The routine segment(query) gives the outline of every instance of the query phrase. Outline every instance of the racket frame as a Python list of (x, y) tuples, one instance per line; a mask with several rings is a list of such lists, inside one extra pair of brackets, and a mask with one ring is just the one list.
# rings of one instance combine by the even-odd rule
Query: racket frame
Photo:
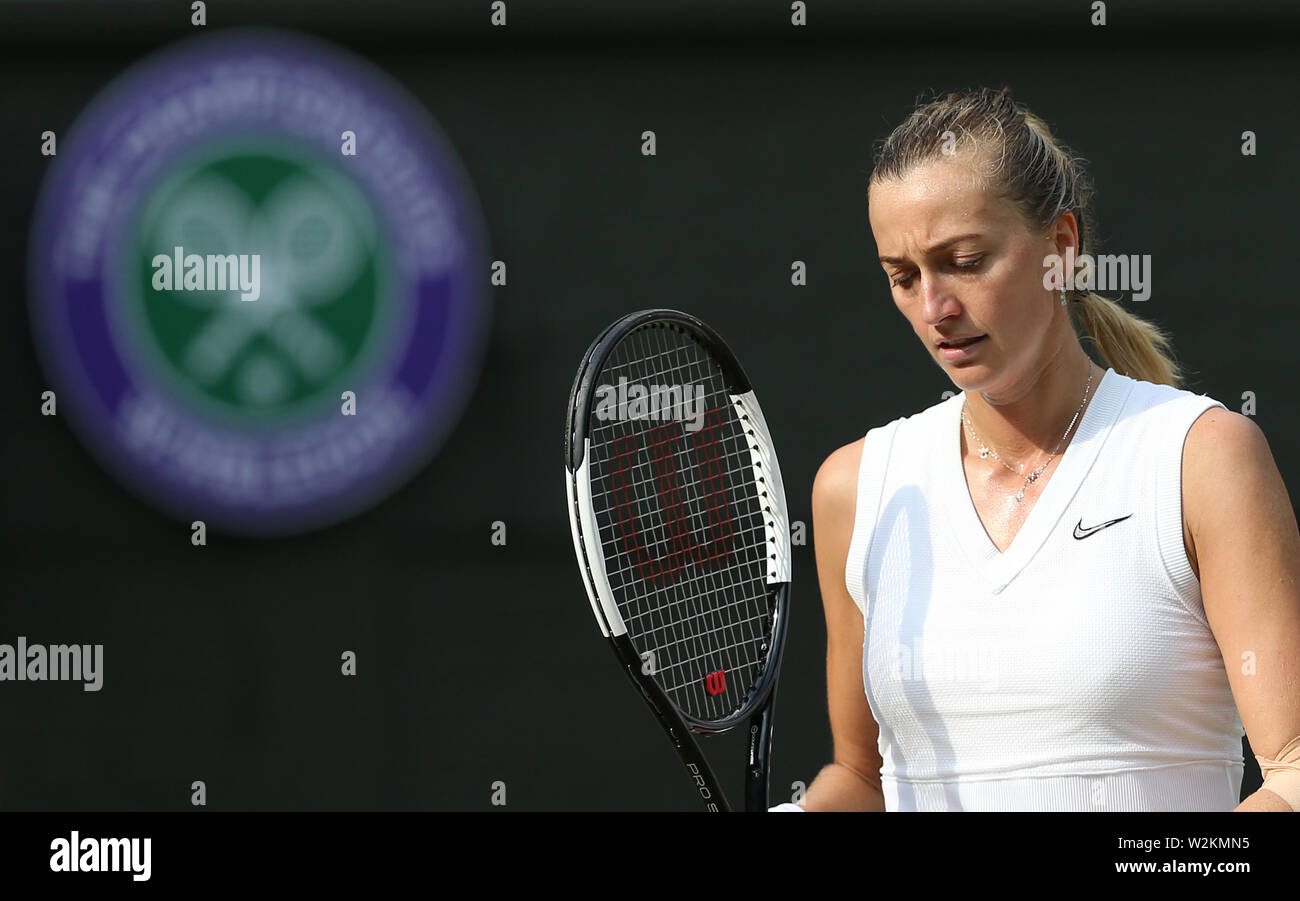
[[(789, 523), (782, 482), (769, 432), (746, 375), (730, 348), (712, 328), (690, 314), (668, 309), (650, 309), (626, 315), (607, 327), (585, 353), (570, 393), (565, 437), (566, 489), (573, 542), (587, 594), (599, 626), (624, 671), (658, 721), (683, 762), (708, 812), (726, 812), (733, 809), (719, 780), (693, 735), (726, 733), (748, 719), (748, 752), (744, 788), (745, 810), (764, 811), (768, 808), (773, 709), (788, 619), (789, 585)], [(587, 432), (595, 383), (613, 349), (631, 332), (657, 321), (687, 331), (708, 350), (722, 370), (732, 404), (750, 420), (768, 474), (769, 511), (776, 525), (774, 563), (769, 565), (768, 591), (774, 617), (768, 663), (754, 684), (744, 707), (720, 721), (703, 721), (678, 708), (653, 678), (642, 672), (642, 660), (629, 637), (606, 578), (589, 486), (590, 443)], [(597, 551), (589, 555), (584, 538), (595, 535)]]

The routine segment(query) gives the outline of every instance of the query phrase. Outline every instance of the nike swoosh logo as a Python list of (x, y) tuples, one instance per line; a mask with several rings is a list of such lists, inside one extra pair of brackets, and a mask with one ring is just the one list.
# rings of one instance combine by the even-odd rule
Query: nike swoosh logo
[(1075, 526), (1073, 532), (1073, 538), (1081, 540), (1111, 526), (1130, 518), (1133, 514), (1128, 515), (1092, 526), (1085, 529), (1082, 526), (1082, 518)]

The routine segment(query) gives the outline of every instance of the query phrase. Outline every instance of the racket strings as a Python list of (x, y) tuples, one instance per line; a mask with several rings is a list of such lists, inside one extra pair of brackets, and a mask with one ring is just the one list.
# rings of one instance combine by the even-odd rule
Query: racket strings
[(768, 660), (772, 625), (771, 596), (766, 582), (768, 547), (762, 500), (764, 484), (757, 481), (745, 425), (737, 418), (723, 374), (707, 351), (686, 334), (659, 325), (629, 333), (612, 352), (598, 378), (601, 385), (636, 385), (650, 393), (655, 385), (680, 389), (675, 397), (693, 397), (696, 385), (704, 388), (699, 430), (689, 432), (681, 418), (638, 419), (622, 416), (594, 420), (590, 430), (592, 493), (609, 584), (634, 646), (669, 697), (685, 712), (702, 721), (718, 721), (743, 708)]

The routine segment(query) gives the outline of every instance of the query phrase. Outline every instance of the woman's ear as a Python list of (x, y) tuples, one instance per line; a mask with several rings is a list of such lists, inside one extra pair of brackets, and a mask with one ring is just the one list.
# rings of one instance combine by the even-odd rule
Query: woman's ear
[(1059, 215), (1052, 228), (1051, 237), (1057, 254), (1066, 257), (1067, 248), (1073, 247), (1073, 257), (1077, 259), (1081, 254), (1079, 224), (1077, 219), (1072, 211), (1067, 210)]

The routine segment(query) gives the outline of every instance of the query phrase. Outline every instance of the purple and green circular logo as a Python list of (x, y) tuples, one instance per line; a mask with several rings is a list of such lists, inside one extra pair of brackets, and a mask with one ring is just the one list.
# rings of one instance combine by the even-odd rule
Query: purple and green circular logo
[(228, 32), (183, 43), (135, 66), (94, 100), (65, 138), (39, 197), (30, 250), (30, 310), (39, 353), (71, 427), (105, 465), (141, 495), (175, 515), (246, 535), (277, 535), (316, 529), (364, 510), (395, 490), (435, 453), (467, 403), (480, 367), (489, 317), (481, 215), (460, 161), (433, 121), (401, 88), (364, 62), (313, 39), (266, 31)]

